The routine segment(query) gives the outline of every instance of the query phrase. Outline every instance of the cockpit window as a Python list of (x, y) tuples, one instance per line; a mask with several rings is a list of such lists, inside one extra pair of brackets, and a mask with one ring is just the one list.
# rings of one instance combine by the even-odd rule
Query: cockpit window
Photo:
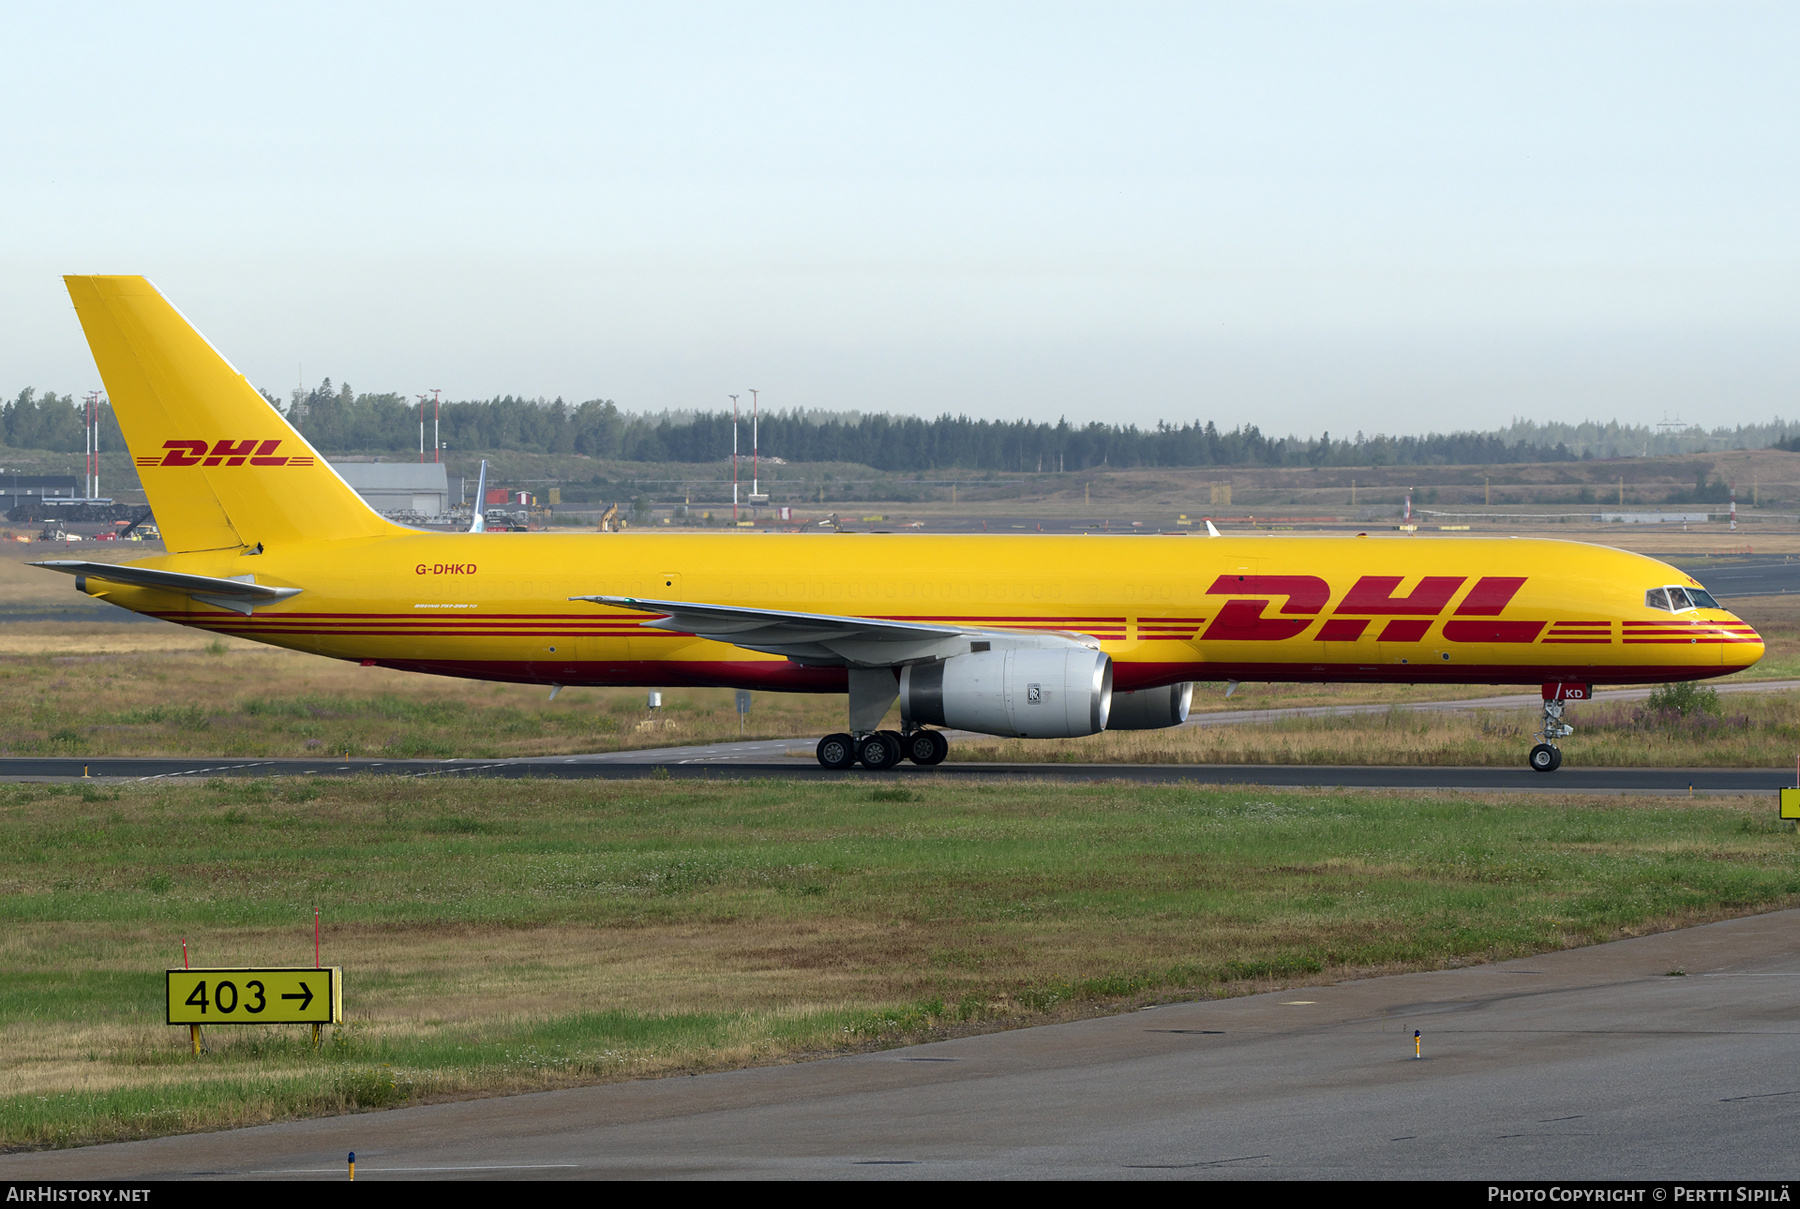
[(1645, 598), (1646, 607), (1673, 612), (1678, 612), (1696, 608), (1721, 608), (1709, 593), (1697, 588), (1685, 588), (1677, 586), (1666, 586), (1647, 590)]

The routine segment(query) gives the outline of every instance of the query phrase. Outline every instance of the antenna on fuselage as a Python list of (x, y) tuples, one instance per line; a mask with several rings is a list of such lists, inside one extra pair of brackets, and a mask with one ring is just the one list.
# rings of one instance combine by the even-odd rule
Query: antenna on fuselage
[(1205, 521), (1207, 532), (1210, 537), (1220, 537), (1221, 535), (1210, 519)]
[(471, 524), (468, 533), (485, 533), (485, 485), (488, 463), (486, 459), (482, 459), (480, 465), (475, 502)]

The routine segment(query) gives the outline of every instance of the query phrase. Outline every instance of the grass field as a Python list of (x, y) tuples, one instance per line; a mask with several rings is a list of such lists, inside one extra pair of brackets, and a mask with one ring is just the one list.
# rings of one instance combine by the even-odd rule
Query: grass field
[[(78, 633), (81, 627), (42, 622), (38, 637), (49, 649), (32, 653), (0, 651), (0, 755), (153, 755), (281, 756), (480, 757), (586, 752), (711, 742), (739, 737), (731, 690), (705, 689), (665, 693), (665, 708), (649, 712), (644, 689), (569, 689), (551, 703), (542, 687), (480, 683), (393, 671), (234, 641), (218, 641), (174, 627), (152, 629), (142, 646), (131, 643), (146, 626), (117, 626), (127, 633)], [(746, 739), (816, 735), (843, 728), (843, 697), (758, 693), (743, 730)], [(21, 646), (32, 637), (11, 627), (0, 638)]]
[[(639, 689), (567, 689), (552, 703), (539, 687), (485, 684), (373, 668), (238, 642), (219, 642), (172, 627), (116, 626), (122, 635), (54, 622), (0, 630), (0, 755), (116, 756), (149, 755), (481, 758), (589, 752), (709, 743), (738, 738), (740, 724), (729, 689), (670, 690), (654, 717)], [(1140, 732), (1109, 732), (1083, 739), (1014, 741), (967, 737), (952, 744), (952, 759), (1033, 762), (1281, 763), (1511, 765), (1521, 762), (1538, 718), (1530, 708), (1457, 714), (1407, 711), (1407, 702), (1519, 691), (1517, 687), (1462, 686), (1412, 694), (1403, 687), (1245, 685), (1226, 703), (1221, 685), (1197, 686), (1198, 706), (1246, 709), (1376, 702), (1394, 707), (1378, 714)], [(1787, 766), (1800, 748), (1800, 693), (1722, 696), (1722, 716), (1669, 717), (1634, 706), (1583, 704), (1568, 711), (1577, 733), (1565, 743), (1570, 760), (1590, 765)], [(744, 738), (810, 738), (844, 728), (842, 696), (756, 693)], [(29, 653), (15, 649), (36, 640), (50, 649)], [(87, 640), (109, 649), (68, 652)], [(810, 741), (793, 750), (810, 760)]]
[[(1485, 710), (1453, 713), (1414, 711), (1397, 706), (1382, 712), (1336, 717), (1293, 718), (1236, 726), (1103, 733), (1089, 737), (1048, 742), (969, 737), (952, 745), (951, 760), (1020, 763), (1283, 764), (1471, 766), (1522, 766), (1542, 719), (1537, 709)], [(1789, 767), (1800, 752), (1800, 694), (1788, 692), (1720, 696), (1720, 713), (1681, 714), (1636, 703), (1593, 703), (1570, 707), (1565, 717), (1577, 730), (1560, 742), (1570, 765), (1600, 767)]]
[[(8, 845), (0, 854), (5, 960), (0, 966), (0, 1145), (65, 1145), (462, 1096), (780, 1061), (967, 1030), (1032, 1023), (1144, 1002), (1514, 956), (1800, 902), (1800, 851), (1765, 801), (1593, 800), (1033, 782), (965, 786), (928, 779), (911, 788), (771, 782), (437, 782), (335, 779), (102, 786), (0, 785)], [(179, 963), (184, 936), (198, 965), (310, 963), (313, 908), (324, 910), (324, 961), (346, 968), (345, 1022), (315, 1054), (302, 1028), (211, 1028), (207, 1055), (189, 1056), (186, 1030), (162, 1025), (161, 969)]]

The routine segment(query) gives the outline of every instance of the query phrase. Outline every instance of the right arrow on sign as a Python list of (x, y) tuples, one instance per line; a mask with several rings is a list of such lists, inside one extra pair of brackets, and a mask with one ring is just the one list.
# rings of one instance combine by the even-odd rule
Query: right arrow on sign
[(284, 994), (280, 997), (284, 1000), (301, 999), (300, 1010), (304, 1011), (309, 1007), (314, 995), (305, 982), (300, 982), (300, 987), (303, 994)]

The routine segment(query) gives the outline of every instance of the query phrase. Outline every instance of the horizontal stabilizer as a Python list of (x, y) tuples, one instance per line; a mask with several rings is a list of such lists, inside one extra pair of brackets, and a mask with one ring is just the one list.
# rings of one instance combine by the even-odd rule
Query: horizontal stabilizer
[(158, 589), (184, 595), (208, 604), (250, 615), (254, 606), (272, 604), (299, 594), (304, 589), (256, 584), (253, 576), (224, 578), (174, 572), (150, 568), (76, 560), (46, 560), (31, 565), (78, 576), (80, 581), (92, 578), (131, 586)]

